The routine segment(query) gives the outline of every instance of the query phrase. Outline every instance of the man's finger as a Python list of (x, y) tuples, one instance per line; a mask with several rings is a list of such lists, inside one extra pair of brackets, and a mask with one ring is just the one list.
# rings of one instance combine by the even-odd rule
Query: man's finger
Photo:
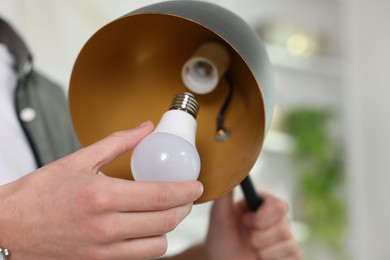
[(234, 214), (233, 199), (233, 192), (229, 192), (229, 193), (215, 200), (215, 201), (212, 208), (211, 214), (212, 214), (214, 218), (221, 219), (221, 220), (226, 219), (226, 216)]
[(109, 215), (103, 225), (96, 228), (102, 230), (102, 234), (108, 235), (107, 239), (114, 241), (120, 241), (133, 238), (142, 237), (146, 237), (166, 234), (167, 233), (175, 229), (178, 224), (190, 213), (193, 203), (188, 204), (164, 210), (158, 211), (132, 212), (122, 212)]
[(101, 178), (100, 189), (100, 192), (96, 194), (102, 198), (98, 198), (98, 200), (107, 204), (103, 208), (119, 212), (137, 212), (148, 211), (163, 210), (191, 203), (200, 197), (203, 191), (203, 187), (201, 183), (197, 181), (177, 182), (138, 182), (103, 176), (98, 176)]
[[(134, 128), (129, 130), (119, 131), (109, 135), (109, 136), (89, 146), (84, 148), (77, 152), (71, 155), (72, 159), (77, 160), (76, 164), (81, 165), (85, 165), (89, 168), (93, 169), (94, 173), (98, 173), (99, 169), (106, 165), (124, 153), (130, 150), (140, 141), (153, 130), (153, 125), (151, 121), (146, 121), (138, 126)], [(75, 161), (71, 162), (75, 163)]]
[(165, 234), (164, 235), (156, 236), (143, 237), (132, 239), (125, 240), (121, 242), (115, 243), (110, 244), (104, 248), (103, 252), (96, 258), (101, 259), (154, 259), (162, 256), (165, 254), (168, 247), (168, 242)]
[(286, 219), (282, 219), (276, 224), (266, 229), (262, 230), (255, 229), (251, 229), (250, 240), (254, 248), (260, 249), (268, 247), (286, 240), (291, 239), (292, 233), (291, 235), (289, 223)]
[(244, 222), (247, 226), (261, 229), (265, 229), (274, 224), (285, 216), (287, 212), (288, 208), (286, 203), (279, 199), (269, 194), (262, 194), (264, 200), (264, 204), (255, 212), (249, 212), (244, 215)]

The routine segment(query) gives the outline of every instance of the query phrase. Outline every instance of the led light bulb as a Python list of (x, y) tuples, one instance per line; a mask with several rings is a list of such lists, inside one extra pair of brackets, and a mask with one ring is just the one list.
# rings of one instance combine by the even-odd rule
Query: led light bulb
[(189, 93), (184, 93), (175, 96), (172, 101), (168, 111), (164, 113), (160, 121), (153, 132), (144, 138), (134, 149), (131, 160), (131, 168), (134, 179), (138, 181), (182, 181), (195, 180), (198, 178), (200, 170), (200, 158), (197, 150), (195, 146), (195, 138), (197, 125), (196, 118), (199, 106), (193, 95)]

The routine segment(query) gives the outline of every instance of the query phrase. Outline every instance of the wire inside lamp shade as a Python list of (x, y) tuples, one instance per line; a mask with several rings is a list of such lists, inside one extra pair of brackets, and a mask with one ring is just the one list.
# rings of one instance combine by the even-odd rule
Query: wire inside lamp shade
[[(74, 65), (69, 88), (69, 106), (74, 127), (81, 144), (86, 146), (115, 131), (130, 128), (147, 119), (157, 124), (172, 97), (177, 94), (188, 91), (181, 78), (181, 70), (184, 64), (203, 43), (213, 41), (225, 47), (230, 57), (230, 66), (227, 73), (232, 82), (235, 92), (225, 116), (225, 124), (231, 131), (230, 139), (218, 143), (215, 138), (215, 120), (229, 90), (228, 82), (222, 78), (214, 90), (207, 95), (195, 95), (201, 108), (197, 116), (198, 128), (196, 142), (202, 165), (199, 179), (204, 185), (204, 193), (197, 203), (215, 199), (229, 192), (245, 178), (258, 158), (269, 123), (273, 104), (273, 82), (268, 58), (262, 43), (253, 30), (234, 14), (213, 4), (195, 1), (170, 1), (139, 9), (108, 24), (95, 33), (83, 47)], [(129, 167), (131, 152), (118, 158), (102, 170), (107, 175), (120, 178), (132, 179)], [(230, 27), (226, 32), (220, 28)]]

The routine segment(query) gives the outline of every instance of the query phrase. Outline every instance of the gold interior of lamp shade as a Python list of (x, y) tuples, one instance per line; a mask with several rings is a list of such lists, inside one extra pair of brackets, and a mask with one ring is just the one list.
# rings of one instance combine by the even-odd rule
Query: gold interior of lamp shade
[[(195, 95), (201, 107), (197, 119), (198, 124), (196, 144), (201, 158), (201, 170), (199, 179), (204, 185), (204, 194), (197, 202), (203, 202), (215, 199), (229, 192), (244, 179), (254, 165), (260, 152), (264, 136), (264, 107), (261, 93), (254, 77), (238, 53), (226, 42), (215, 33), (192, 21), (176, 16), (161, 14), (136, 14), (123, 17), (108, 24), (91, 37), (79, 54), (72, 73), (69, 92), (69, 102), (71, 115), (76, 133), (82, 146), (87, 146), (115, 131), (131, 128), (148, 119), (152, 120), (156, 126), (168, 107), (173, 96), (179, 93), (188, 92), (181, 79), (181, 67), (199, 46), (208, 41), (216, 41), (226, 46), (231, 56), (231, 64), (228, 72), (234, 84), (234, 95), (225, 116), (225, 125), (231, 132), (230, 138), (222, 142), (215, 141), (216, 119), (220, 109), (228, 93), (227, 81), (222, 79), (215, 91), (206, 95)], [(101, 170), (107, 175), (132, 180), (130, 165), (131, 151), (114, 161)]]

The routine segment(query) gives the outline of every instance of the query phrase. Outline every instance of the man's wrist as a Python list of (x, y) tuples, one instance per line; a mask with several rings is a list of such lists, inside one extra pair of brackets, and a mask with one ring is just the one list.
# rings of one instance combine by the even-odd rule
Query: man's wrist
[(10, 225), (9, 220), (12, 220), (12, 217), (8, 216), (10, 214), (6, 214), (13, 211), (11, 210), (10, 209), (10, 201), (9, 194), (12, 193), (12, 188), (11, 190), (10, 185), (0, 185), (0, 207), (1, 211), (0, 218), (0, 260), (9, 260), (10, 258), (10, 251), (4, 246), (9, 246), (8, 240), (9, 236), (8, 232), (9, 223)]
[(2, 248), (0, 248), (0, 260), (7, 260), (10, 253), (9, 253), (8, 249)]

